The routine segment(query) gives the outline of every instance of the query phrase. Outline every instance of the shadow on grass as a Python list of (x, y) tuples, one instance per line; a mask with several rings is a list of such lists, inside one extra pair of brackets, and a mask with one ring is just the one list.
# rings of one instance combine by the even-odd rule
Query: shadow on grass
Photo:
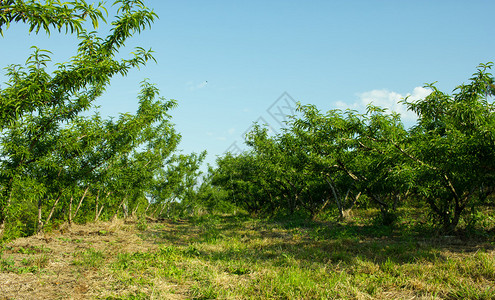
[(148, 229), (142, 232), (140, 235), (141, 238), (156, 244), (170, 243), (178, 245), (188, 245), (197, 238), (199, 231), (199, 227), (195, 226), (190, 222), (186, 220), (179, 221), (167, 221), (153, 222), (148, 224)]
[(435, 230), (424, 226), (390, 227), (373, 224), (360, 224), (356, 222), (348, 222), (344, 224), (337, 222), (320, 222), (301, 219), (271, 220), (260, 221), (245, 215), (235, 215), (233, 216), (205, 216), (177, 222), (167, 222), (154, 224), (142, 237), (158, 244), (170, 244), (178, 246), (187, 246), (193, 244), (221, 244), (222, 246), (196, 250), (195, 254), (209, 260), (258, 262), (262, 263), (273, 262), (282, 264), (288, 262), (292, 259), (308, 265), (313, 263), (324, 264), (353, 264), (357, 259), (382, 264), (388, 262), (399, 264), (442, 261), (446, 259), (441, 252), (447, 250), (451, 252), (468, 252), (480, 250), (495, 250), (493, 235), (490, 239), (470, 238), (465, 235), (455, 236), (442, 236), (437, 234)]

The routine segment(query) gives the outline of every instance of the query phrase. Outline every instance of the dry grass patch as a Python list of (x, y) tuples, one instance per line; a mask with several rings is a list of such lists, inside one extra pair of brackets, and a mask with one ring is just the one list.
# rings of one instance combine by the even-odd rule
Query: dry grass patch
[[(155, 244), (143, 241), (137, 234), (134, 224), (126, 224), (121, 220), (116, 220), (112, 222), (104, 222), (82, 225), (74, 224), (70, 227), (64, 224), (60, 230), (47, 234), (33, 236), (26, 238), (20, 238), (4, 246), (1, 254), (0, 295), (5, 299), (78, 299), (116, 297), (141, 293), (143, 287), (138, 285), (133, 289), (127, 286), (120, 286), (116, 277), (109, 270), (109, 265), (119, 253), (132, 253), (138, 251), (152, 251), (159, 247)], [(157, 280), (157, 286), (163, 286), (167, 284), (161, 280)], [(150, 295), (157, 291), (145, 291)], [(169, 290), (167, 286), (165, 291)]]

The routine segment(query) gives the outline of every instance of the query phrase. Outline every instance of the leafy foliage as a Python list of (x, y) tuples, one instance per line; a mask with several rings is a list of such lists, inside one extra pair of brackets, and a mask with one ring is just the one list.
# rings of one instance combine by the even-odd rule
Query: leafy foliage
[(406, 130), (398, 114), (370, 105), (364, 115), (351, 110), (331, 110), (323, 114), (313, 105), (299, 105), (298, 109), (302, 114), (300, 118), (293, 117), (288, 126), (281, 134), (269, 136), (267, 129), (256, 126), (245, 138), (250, 150), (237, 156), (227, 155), (218, 159), (218, 168), (211, 172), (213, 185), (228, 191), (232, 202), (254, 214), (282, 211), (293, 214), (297, 211), (303, 211), (314, 217), (326, 210), (335, 208), (340, 219), (345, 218), (356, 203), (362, 206), (370, 204), (380, 209), (382, 223), (392, 225), (396, 220), (396, 209), (405, 205), (426, 206), (432, 214), (432, 218), (446, 231), (454, 231), (468, 206), (474, 212), (495, 190), (494, 174), (495, 150), (495, 107), (490, 97), (494, 95), (493, 78), (488, 72), (493, 63), (480, 65), (468, 84), (464, 84), (456, 88), (453, 95), (442, 93), (433, 85), (427, 85), (433, 92), (424, 99), (414, 102), (403, 100), (408, 109), (418, 114), (418, 122), (412, 127)]
[[(118, 8), (108, 35), (101, 38), (97, 32), (88, 32), (86, 22), (91, 20), (91, 26), (96, 29), (99, 21), (104, 21), (105, 8), (101, 2), (95, 6), (82, 0), (65, 3), (58, 1), (8, 1), (0, 1), (0, 33), (14, 23), (28, 23), (29, 31), (50, 33), (51, 28), (76, 35), (79, 41), (77, 53), (66, 63), (52, 64), (50, 51), (34, 47), (24, 66), (12, 64), (6, 68), (8, 80), (0, 95), (0, 234), (7, 238), (39, 232), (62, 222), (97, 220), (101, 217), (116, 217), (122, 212), (125, 217), (143, 211), (150, 205), (149, 196), (166, 168), (175, 160), (174, 155), (181, 137), (175, 130), (169, 112), (178, 102), (159, 97), (159, 89), (143, 80), (138, 98), (139, 108), (135, 114), (125, 113), (115, 119), (104, 119), (97, 113), (87, 116), (82, 116), (104, 92), (113, 76), (126, 76), (130, 70), (153, 60), (152, 51), (137, 47), (128, 58), (116, 58), (131, 36), (151, 26), (157, 15), (140, 0), (119, 0), (114, 3)], [(177, 184), (187, 181), (187, 187), (194, 185), (194, 179), (180, 177)], [(197, 169), (205, 154), (188, 164)]]

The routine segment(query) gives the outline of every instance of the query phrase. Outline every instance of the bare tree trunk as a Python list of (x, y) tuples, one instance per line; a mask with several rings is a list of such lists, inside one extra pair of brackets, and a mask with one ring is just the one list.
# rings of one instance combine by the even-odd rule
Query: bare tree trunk
[(69, 210), (68, 219), (69, 227), (72, 223), (72, 210), (73, 196), (71, 196), (69, 204)]
[[(351, 211), (355, 204), (358, 200), (360, 197), (362, 193), (360, 192), (354, 197), (353, 198), (352, 202), (348, 205), (345, 206), (349, 208), (345, 208), (343, 211), (343, 215), (345, 219), (346, 218), (350, 217), (350, 215)], [(346, 195), (345, 202), (346, 204), (347, 202), (348, 197), (349, 193), (349, 190)]]
[[(59, 192), (59, 194), (55, 202), (52, 207), (50, 212), (47, 218), (45, 223), (48, 223), (53, 215), (55, 209), (62, 195), (62, 192)], [(38, 212), (41, 213), (41, 212), (42, 211)], [(39, 216), (41, 216), (40, 214)]]
[(151, 201), (148, 201), (148, 204), (144, 212), (144, 214), (146, 214), (151, 205)]
[(157, 206), (151, 214), (152, 217), (157, 217), (157, 213), (160, 208), (160, 206)]
[(129, 215), (128, 212), (128, 206), (126, 202), (124, 202), (122, 206), (123, 216), (124, 214), (124, 219), (127, 219)]
[(104, 204), (102, 204), (96, 216), (96, 221), (98, 221), (104, 207)]
[(98, 189), (95, 201), (95, 218), (94, 220), (95, 222), (98, 221), (98, 202), (99, 198), (100, 190)]
[(51, 210), (45, 222), (43, 222), (42, 217), (42, 201), (40, 198), (38, 201), (38, 214), (37, 233), (43, 232), (44, 224), (48, 223), (53, 215), (55, 209), (62, 195), (62, 192), (59, 192), (59, 194), (56, 200), (52, 206)]
[(86, 196), (89, 189), (89, 185), (85, 190), (82, 197), (81, 198), (76, 209), (76, 211), (75, 211), (73, 216), (71, 217), (75, 218), (80, 208), (82, 203), (85, 198), (85, 196)]
[(164, 202), (161, 208), (159, 213), (157, 214), (160, 215), (161, 215), (167, 203), (166, 201), (165, 204)]
[[(341, 221), (344, 217), (342, 204), (340, 200), (340, 198), (335, 189), (334, 185), (332, 184), (333, 182), (332, 178), (328, 175), (325, 178), (325, 179), (330, 187), (334, 196), (336, 204), (338, 208), (339, 214), (339, 219), (341, 219)], [(332, 182), (331, 183), (328, 179), (329, 177), (331, 181), (332, 179)]]
[(127, 194), (122, 200), (119, 205), (114, 214), (112, 218), (113, 219), (117, 218), (118, 212), (123, 205), (127, 197)]
[[(101, 216), (102, 211), (105, 205), (103, 202), (100, 207), (98, 211), (98, 203), (97, 204), (95, 210), (95, 221), (98, 221), (100, 216)], [(110, 191), (105, 195), (104, 199), (108, 198), (108, 197), (111, 193), (111, 191)], [(98, 201), (99, 197), (99, 192), (101, 191), (98, 191), (97, 200)]]
[(326, 201), (324, 203), (318, 210), (316, 214), (314, 214), (313, 219), (314, 221), (318, 215), (323, 211), (330, 201), (330, 197), (327, 197)]
[(133, 210), (131, 214), (131, 216), (135, 216), (139, 207), (139, 202)]
[(37, 233), (40, 233), (43, 229), (42, 212), (42, 202), (40, 198), (38, 201), (38, 216), (37, 229)]

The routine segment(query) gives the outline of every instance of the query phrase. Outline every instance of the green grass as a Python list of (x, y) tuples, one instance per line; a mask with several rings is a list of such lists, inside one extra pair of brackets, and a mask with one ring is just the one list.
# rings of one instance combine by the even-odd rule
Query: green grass
[[(494, 253), (489, 241), (468, 241), (463, 247), (448, 240), (443, 242), (434, 236), (427, 238), (412, 230), (398, 235), (399, 228), (393, 229), (375, 225), (349, 224), (344, 225), (293, 220), (285, 222), (266, 222), (239, 217), (215, 217), (199, 218), (174, 226), (172, 231), (163, 229), (162, 224), (152, 225), (142, 237), (162, 245), (159, 251), (152, 253), (127, 255), (125, 259), (126, 273), (148, 276), (148, 285), (156, 275), (187, 287), (191, 297), (195, 299), (241, 299), (245, 298), (264, 299), (319, 299), (342, 298), (394, 298), (433, 297), (459, 299), (486, 299), (495, 298), (494, 282)], [(125, 262), (119, 260), (116, 265), (121, 265)], [(473, 247), (479, 250), (472, 253)]]
[(10, 256), (10, 257), (0, 259), (0, 272), (10, 272), (18, 274), (29, 273), (35, 273), (39, 272), (45, 268), (48, 264), (50, 259), (46, 254), (39, 254), (41, 255), (31, 256), (23, 259), (19, 262), (16, 262), (14, 258)]
[(104, 261), (104, 255), (102, 251), (90, 248), (84, 251), (76, 252), (72, 255), (74, 255), (74, 259), (71, 263), (76, 266), (80, 266), (86, 268), (90, 268), (97, 269), (101, 266)]
[[(39, 272), (45, 268), (48, 264), (50, 260), (49, 255), (50, 249), (44, 247), (34, 246), (29, 247), (4, 247), (0, 253), (0, 272), (10, 272), (18, 274), (29, 273), (35, 273)], [(15, 254), (25, 256), (19, 261), (14, 258), (14, 257)], [(10, 252), (10, 255), (4, 255), (4, 252)]]
[[(122, 231), (92, 230), (92, 247), (88, 247), (84, 237), (72, 238), (62, 237), (54, 239), (61, 245), (72, 245), (76, 251), (66, 255), (70, 261), (68, 274), (77, 274), (88, 287), (95, 286), (92, 298), (103, 299), (409, 299), (415, 298), (438, 299), (495, 299), (495, 258), (494, 235), (478, 234), (471, 238), (463, 234), (456, 236), (442, 236), (420, 225), (412, 225), (399, 218), (399, 223), (392, 227), (384, 227), (358, 215), (344, 223), (330, 220), (315, 222), (299, 219), (259, 220), (240, 215), (236, 216), (205, 216), (172, 222), (127, 225)], [(48, 270), (42, 276), (52, 276), (47, 265), (50, 260), (48, 250), (38, 247), (19, 247), (6, 250), (0, 258), (0, 271), (21, 274), (30, 271)], [(133, 233), (139, 235), (140, 250), (120, 251)], [(10, 255), (21, 256), (14, 260)], [(87, 281), (94, 277), (96, 282)], [(98, 282), (106, 285), (98, 287)], [(86, 278), (86, 274), (94, 274)]]

